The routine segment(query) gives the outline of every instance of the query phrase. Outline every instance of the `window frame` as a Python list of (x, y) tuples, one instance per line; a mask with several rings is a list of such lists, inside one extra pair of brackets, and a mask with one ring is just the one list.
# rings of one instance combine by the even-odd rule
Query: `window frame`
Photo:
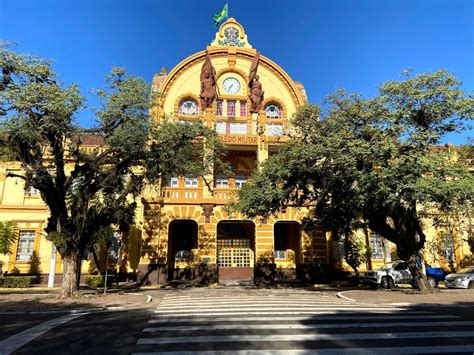
[(227, 116), (227, 117), (234, 118), (236, 117), (236, 101), (234, 100), (226, 100)]
[(384, 259), (384, 242), (382, 237), (377, 233), (371, 232), (370, 234), (370, 238), (371, 258), (374, 259), (380, 260)]
[(215, 112), (216, 116), (223, 116), (223, 107), (224, 101), (222, 100), (216, 100), (216, 110)]
[(240, 105), (239, 109), (240, 113), (240, 117), (247, 117), (248, 110), (247, 109), (247, 101), (243, 100), (241, 100), (239, 101)]
[(179, 177), (172, 177), (167, 180), (167, 183), (166, 187), (176, 188), (179, 187)]
[[(264, 110), (265, 112), (265, 117), (271, 120), (281, 120), (283, 116), (283, 112), (282, 108), (279, 104), (271, 102), (266, 105)], [(273, 107), (277, 109), (278, 110), (276, 110), (278, 114), (277, 117), (273, 117), (268, 115), (268, 113), (267, 113), (270, 107)]]
[[(23, 229), (18, 231), (18, 235), (17, 248), (15, 258), (16, 261), (22, 262), (26, 262), (31, 261), (31, 259), (35, 250), (36, 234), (36, 230), (28, 229)], [(26, 251), (22, 251), (23, 247), (22, 246), (25, 242), (24, 240), (22, 244), (22, 239), (26, 239)], [(25, 236), (26, 232), (29, 234)]]
[(238, 174), (234, 176), (234, 187), (239, 189), (246, 185), (248, 181), (248, 177), (246, 175), (240, 174)]
[(199, 186), (199, 181), (198, 177), (192, 176), (189, 176), (185, 177), (185, 185), (183, 185), (187, 188), (198, 188)]
[[(199, 107), (196, 101), (197, 100), (195, 100), (191, 98), (187, 98), (182, 100), (181, 101), (178, 108), (178, 112), (180, 115), (191, 116), (197, 116), (199, 113)], [(188, 102), (193, 104), (195, 109), (195, 113), (184, 113), (182, 109), (184, 104), (188, 103)]]
[[(229, 178), (227, 175), (223, 174), (220, 174), (216, 176), (215, 181), (215, 188), (220, 188), (225, 189), (229, 188)], [(221, 184), (224, 182), (225, 182), (225, 184)], [(226, 186), (223, 186), (224, 185)]]

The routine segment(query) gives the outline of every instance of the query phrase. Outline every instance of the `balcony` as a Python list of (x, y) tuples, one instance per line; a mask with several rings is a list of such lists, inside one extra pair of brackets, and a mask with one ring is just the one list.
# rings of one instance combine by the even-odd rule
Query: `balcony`
[(192, 188), (187, 188), (165, 187), (162, 193), (163, 202), (174, 203), (189, 203), (187, 204), (199, 203), (202, 199), (202, 189)]
[(219, 188), (215, 188), (213, 192), (213, 198), (219, 203), (226, 202), (232, 199), (235, 195), (235, 189), (231, 188), (225, 188), (227, 189)]

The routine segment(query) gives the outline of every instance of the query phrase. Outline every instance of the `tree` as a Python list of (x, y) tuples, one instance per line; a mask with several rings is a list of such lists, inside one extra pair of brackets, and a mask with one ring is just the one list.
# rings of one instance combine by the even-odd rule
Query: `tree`
[[(136, 202), (145, 184), (158, 182), (162, 178), (175, 173), (191, 172), (197, 174), (207, 174), (209, 160), (218, 161), (219, 155), (213, 134), (200, 124), (184, 125), (167, 123), (157, 125), (150, 121), (150, 86), (141, 79), (131, 76), (122, 68), (114, 68), (107, 78), (106, 89), (96, 91), (101, 103), (95, 113), (97, 120), (96, 126), (90, 129), (79, 128), (74, 118), (78, 111), (84, 108), (84, 100), (76, 85), (65, 86), (58, 81), (48, 61), (16, 53), (5, 47), (0, 48), (0, 114), (3, 118), (0, 137), (4, 137), (4, 144), (22, 165), (24, 173), (16, 176), (25, 180), (25, 186), (38, 189), (50, 212), (46, 228), (47, 238), (54, 243), (63, 260), (63, 279), (60, 296), (68, 297), (77, 293), (81, 261), (85, 251), (93, 246), (101, 228), (113, 225), (121, 232), (127, 232), (134, 221)], [(82, 141), (94, 138), (97, 147), (91, 151), (82, 148)], [(206, 138), (206, 146), (217, 149), (204, 149), (204, 144), (196, 144), (196, 139)], [(189, 160), (190, 153), (207, 159)]]
[(446, 210), (455, 201), (459, 202), (473, 196), (473, 178), (465, 166), (446, 149), (436, 146), (447, 133), (462, 129), (462, 120), (473, 117), (474, 99), (462, 92), (458, 79), (444, 71), (414, 76), (399, 82), (389, 81), (380, 86), (379, 95), (372, 99), (364, 100), (357, 94), (348, 94), (342, 89), (327, 98), (328, 108), (322, 115), (318, 106), (309, 105), (301, 109), (294, 118), (295, 137), (276, 154), (268, 159), (246, 187), (241, 190), (236, 207), (249, 217), (262, 216), (277, 212), (284, 206), (308, 206), (311, 211), (305, 225), (318, 225), (331, 231), (343, 231), (344, 236), (365, 225), (371, 230), (396, 244), (399, 257), (407, 261), (419, 288), (426, 291), (429, 286), (416, 261), (425, 241), (422, 225), (423, 219), (430, 210)]
[(13, 243), (17, 238), (16, 223), (15, 221), (0, 221), (0, 254), (11, 254), (11, 247)]
[(345, 253), (344, 257), (347, 263), (354, 271), (357, 277), (359, 277), (359, 268), (361, 264), (367, 261), (370, 251), (361, 238), (357, 235), (353, 233), (345, 238)]

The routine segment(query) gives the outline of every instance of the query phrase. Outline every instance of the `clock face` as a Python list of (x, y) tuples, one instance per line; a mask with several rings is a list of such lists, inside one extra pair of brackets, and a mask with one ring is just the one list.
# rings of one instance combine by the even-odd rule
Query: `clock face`
[(223, 81), (223, 88), (225, 93), (231, 94), (235, 94), (240, 91), (240, 83), (236, 78), (230, 77)]

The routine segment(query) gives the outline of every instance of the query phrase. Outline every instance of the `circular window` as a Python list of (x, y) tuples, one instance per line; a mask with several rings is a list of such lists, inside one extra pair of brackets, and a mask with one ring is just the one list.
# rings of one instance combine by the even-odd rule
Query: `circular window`
[(179, 111), (180, 114), (189, 115), (197, 115), (198, 113), (198, 108), (197, 103), (193, 100), (185, 100), (180, 104)]
[(274, 104), (269, 104), (271, 105), (267, 105), (265, 109), (265, 114), (267, 118), (276, 119), (280, 119), (281, 117), (281, 108), (278, 106)]

